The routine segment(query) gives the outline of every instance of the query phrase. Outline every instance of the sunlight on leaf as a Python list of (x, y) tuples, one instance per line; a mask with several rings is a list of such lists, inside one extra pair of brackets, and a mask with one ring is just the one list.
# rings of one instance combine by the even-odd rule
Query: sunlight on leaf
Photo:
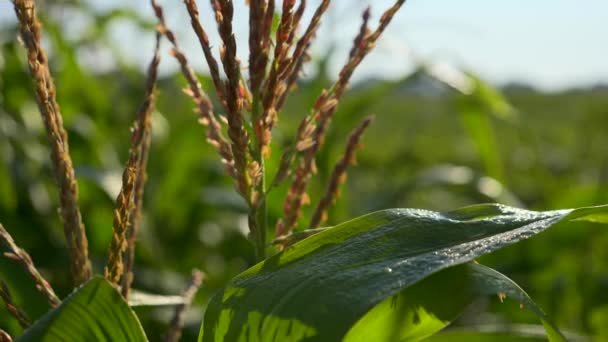
[(104, 278), (97, 276), (90, 280), (63, 301), (60, 306), (49, 312), (27, 329), (16, 341), (30, 341), (43, 342), (66, 341), (147, 341), (145, 334), (135, 314), (128, 306), (119, 293)]
[[(212, 298), (207, 310), (199, 339), (203, 341), (278, 340), (298, 341), (307, 339), (313, 331), (315, 340), (334, 341), (342, 339), (357, 322), (379, 304), (435, 273), (450, 267), (466, 263), (480, 256), (530, 237), (554, 225), (574, 219), (593, 218), (608, 211), (606, 206), (590, 208), (537, 212), (489, 204), (469, 207), (445, 213), (413, 209), (396, 209), (380, 211), (349, 221), (310, 237), (242, 273)], [(412, 318), (425, 321), (433, 315), (441, 318), (420, 331), (400, 331), (399, 335), (425, 336), (451, 321), (475, 295), (504, 293), (520, 301), (544, 320), (544, 315), (514, 283), (495, 271), (479, 266), (468, 266), (476, 271), (456, 283), (452, 280), (439, 282), (453, 285), (455, 289), (444, 292), (462, 302), (454, 304), (445, 316), (437, 316), (437, 310), (427, 307), (414, 313), (405, 313)], [(472, 290), (464, 284), (471, 281), (475, 284), (484, 284), (468, 295), (457, 292), (457, 288)], [(551, 325), (546, 325), (551, 338), (558, 341), (562, 338)]]
[(441, 271), (403, 290), (399, 294), (387, 299), (375, 307), (354, 325), (347, 335), (344, 341), (419, 341), (435, 333), (447, 325), (459, 315), (473, 301), (482, 296), (499, 295), (516, 300), (539, 317), (546, 325), (547, 333), (552, 335), (551, 341), (563, 341), (556, 327), (549, 323), (545, 314), (520, 287), (507, 277), (492, 269), (475, 263), (467, 263)]

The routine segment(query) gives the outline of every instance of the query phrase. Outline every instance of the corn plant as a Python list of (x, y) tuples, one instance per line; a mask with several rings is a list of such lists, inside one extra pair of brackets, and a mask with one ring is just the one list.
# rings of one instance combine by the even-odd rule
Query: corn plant
[[(173, 30), (166, 23), (163, 8), (154, 0), (149, 1), (157, 21), (155, 50), (147, 72), (145, 91), (132, 128), (131, 143), (114, 212), (111, 241), (103, 275), (94, 275), (89, 258), (87, 239), (78, 200), (78, 188), (66, 133), (46, 52), (41, 44), (43, 34), (34, 0), (13, 0), (38, 106), (47, 135), (60, 201), (60, 215), (70, 259), (69, 267), (75, 291), (62, 300), (36, 268), (29, 254), (18, 246), (6, 229), (0, 225), (0, 239), (6, 250), (5, 256), (21, 264), (52, 309), (35, 321), (12, 298), (9, 287), (2, 283), (0, 294), (7, 310), (25, 329), (20, 341), (98, 340), (119, 341), (148, 341), (134, 311), (132, 294), (134, 254), (141, 217), (151, 139), (151, 114), (155, 104), (161, 39), (170, 43), (170, 55), (177, 60), (188, 87), (183, 92), (191, 99), (200, 124), (204, 127), (207, 142), (214, 147), (236, 191), (246, 204), (250, 240), (255, 249), (257, 264), (230, 280), (208, 303), (200, 329), (199, 341), (415, 341), (430, 338), (457, 318), (478, 297), (493, 295), (514, 299), (540, 319), (550, 340), (561, 341), (566, 338), (537, 305), (518, 285), (501, 273), (475, 262), (476, 258), (539, 233), (552, 226), (575, 220), (606, 222), (607, 206), (538, 212), (494, 204), (481, 204), (445, 212), (411, 209), (388, 209), (375, 212), (327, 228), (328, 209), (338, 198), (348, 168), (353, 165), (364, 134), (374, 119), (370, 115), (350, 132), (342, 156), (331, 171), (324, 194), (317, 200), (308, 195), (309, 183), (318, 170), (315, 161), (324, 145), (330, 125), (355, 70), (371, 51), (406, 0), (398, 0), (381, 15), (378, 23), (371, 23), (370, 8), (363, 12), (360, 26), (347, 59), (332, 86), (323, 90), (298, 126), (290, 145), (277, 151), (271, 140), (291, 91), (295, 91), (319, 27), (331, 1), (321, 0), (307, 23), (303, 16), (309, 10), (306, 1), (249, 0), (249, 57), (245, 63), (239, 60), (233, 26), (234, 4), (231, 0), (211, 0), (211, 6), (221, 41), (217, 61), (195, 0), (183, 0), (208, 67), (214, 90), (203, 88)], [(179, 341), (185, 313), (199, 288), (204, 285), (204, 273), (194, 269), (191, 282), (179, 298), (165, 341)], [(267, 203), (275, 188), (288, 181), (281, 219), (270, 223)], [(271, 154), (281, 154), (276, 170), (267, 167)], [(316, 201), (311, 217), (304, 217), (302, 208)], [(0, 341), (10, 341), (12, 337), (0, 330)], [(214, 105), (208, 93), (214, 91), (219, 103)]]

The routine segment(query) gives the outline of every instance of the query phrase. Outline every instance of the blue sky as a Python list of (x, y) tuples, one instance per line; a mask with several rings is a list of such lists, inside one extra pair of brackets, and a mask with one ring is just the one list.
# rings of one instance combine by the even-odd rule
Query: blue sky
[[(511, 0), (507, 1), (477, 0), (410, 0), (398, 15), (376, 54), (365, 68), (380, 69), (388, 75), (396, 75), (409, 69), (399, 45), (407, 46), (419, 55), (435, 61), (446, 62), (475, 71), (483, 77), (495, 83), (518, 82), (530, 83), (540, 88), (553, 90), (566, 87), (588, 85), (600, 82), (608, 83), (608, 0)], [(373, 1), (372, 9), (377, 14), (392, 1)]]
[[(601, 83), (608, 84), (608, 1), (601, 0), (409, 0), (391, 25), (375, 51), (364, 63), (356, 75), (357, 79), (371, 77), (398, 78), (411, 71), (412, 65), (408, 57), (409, 50), (426, 59), (438, 62), (445, 62), (474, 71), (483, 78), (497, 84), (512, 82), (527, 83), (544, 90), (556, 90), (572, 87), (587, 86)], [(331, 63), (335, 72), (344, 59), (360, 21), (360, 13), (366, 5), (371, 4), (375, 20), (393, 0), (334, 0), (328, 17), (319, 35), (320, 41), (314, 54), (318, 56), (324, 55), (330, 46), (334, 47)], [(139, 31), (128, 22), (116, 23), (112, 36), (125, 58), (133, 62), (149, 59), (153, 35)], [(180, 0), (160, 0), (165, 7), (170, 24), (175, 29), (197, 68), (204, 71), (204, 66), (200, 58), (197, 43), (187, 23), (187, 16)], [(236, 34), (242, 44), (247, 42), (247, 13), (243, 0), (236, 0)], [(202, 19), (211, 33), (215, 30), (206, 1), (200, 1)], [(0, 0), (0, 21), (12, 20), (12, 6), (8, 0)], [(125, 2), (117, 0), (89, 0), (102, 11), (113, 6), (124, 6)], [(152, 16), (147, 0), (130, 2), (143, 14)], [(176, 65), (172, 63), (165, 63), (165, 71), (169, 73)], [(219, 46), (217, 36), (212, 34), (211, 39)], [(320, 0), (309, 0), (310, 8)], [(245, 62), (246, 50), (240, 51)]]

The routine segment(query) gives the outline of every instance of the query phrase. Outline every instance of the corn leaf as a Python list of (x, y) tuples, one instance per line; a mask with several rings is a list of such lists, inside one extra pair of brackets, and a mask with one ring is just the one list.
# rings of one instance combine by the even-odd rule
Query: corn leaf
[(64, 300), (61, 305), (46, 314), (26, 330), (16, 341), (54, 342), (59, 341), (147, 341), (145, 334), (135, 314), (129, 307), (123, 298), (111, 284), (101, 277), (97, 276), (87, 282)]
[[(336, 341), (357, 336), (349, 332), (380, 304), (433, 274), (453, 266), (464, 264), (479, 256), (530, 237), (558, 223), (589, 218), (595, 221), (604, 221), (608, 214), (608, 206), (540, 212), (524, 210), (498, 205), (479, 205), (450, 212), (436, 212), (413, 209), (396, 209), (380, 211), (344, 223), (312, 236), (240, 274), (212, 298), (206, 312), (199, 341)], [(410, 330), (400, 328), (398, 337), (412, 335), (412, 341), (428, 336), (445, 325), (477, 294), (501, 292), (517, 299), (532, 309), (536, 308), (523, 291), (515, 291), (516, 285), (495, 271), (476, 266), (468, 266), (468, 272), (456, 269), (456, 275), (437, 275), (441, 281), (432, 281), (448, 285), (450, 300), (444, 312), (427, 305), (411, 316)], [(558, 342), (563, 338), (538, 309), (537, 313), (544, 322), (550, 339)], [(430, 291), (427, 300), (440, 295), (443, 291)], [(420, 307), (406, 301), (398, 307)], [(434, 320), (435, 324), (422, 328), (418, 325)], [(404, 321), (396, 314), (389, 314), (388, 318)], [(466, 289), (472, 283), (477, 290)], [(381, 337), (375, 340), (392, 340)]]
[(493, 295), (514, 299), (540, 318), (551, 341), (566, 341), (563, 337), (533, 300), (514, 282), (502, 274), (485, 266), (473, 263), (468, 263), (446, 269), (432, 275), (380, 303), (369, 312), (350, 329), (344, 340), (349, 342), (362, 341), (418, 341), (426, 338), (443, 328), (460, 315), (465, 308), (479, 297)]

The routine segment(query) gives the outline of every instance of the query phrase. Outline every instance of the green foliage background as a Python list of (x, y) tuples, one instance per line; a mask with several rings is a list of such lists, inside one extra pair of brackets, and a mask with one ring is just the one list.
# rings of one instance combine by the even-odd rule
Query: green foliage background
[[(373, 80), (354, 84), (340, 106), (325, 146), (317, 160), (319, 173), (309, 192), (314, 203), (320, 197), (334, 163), (338, 160), (348, 133), (365, 115), (376, 114), (376, 120), (364, 137), (356, 168), (352, 168), (338, 204), (330, 210), (329, 225), (376, 210), (393, 207), (407, 207), (446, 210), (481, 202), (495, 202), (541, 210), (595, 205), (608, 202), (608, 145), (604, 142), (608, 125), (608, 86), (546, 94), (524, 86), (510, 86), (497, 93), (481, 82), (471, 96), (465, 96), (432, 79), (422, 70), (398, 81)], [(204, 128), (197, 123), (190, 99), (181, 93), (183, 80), (177, 73), (161, 79), (157, 110), (154, 116), (152, 146), (145, 199), (145, 220), (136, 251), (135, 288), (157, 293), (178, 294), (186, 284), (191, 268), (199, 267), (209, 275), (195, 303), (202, 308), (217, 289), (254, 262), (253, 250), (245, 237), (246, 210), (225, 174), (216, 154), (205, 141)], [(106, 31), (114, 20), (128, 20), (149, 31), (155, 26), (133, 13), (122, 11), (99, 13), (79, 4), (57, 3), (90, 18), (86, 31), (75, 40), (64, 34), (70, 26), (55, 19), (51, 6), (43, 17), (58, 92), (80, 188), (81, 203), (95, 270), (101, 273), (111, 234), (113, 205), (129, 143), (129, 129), (143, 95), (145, 59), (139, 67), (122, 63), (114, 70), (98, 73), (82, 65), (79, 55), (97, 45), (113, 48)], [(45, 136), (33, 94), (22, 47), (17, 42), (17, 28), (8, 23), (0, 31), (0, 220), (19, 244), (28, 251), (62, 298), (69, 293), (67, 255), (57, 211), (57, 192), (53, 182)], [(563, 329), (606, 339), (608, 334), (608, 232), (593, 224), (580, 222), (569, 229), (559, 228), (481, 259), (518, 282)], [(277, 164), (280, 148), (291, 140), (297, 125), (323, 87), (329, 84), (323, 60), (317, 60), (319, 73), (301, 85), (286, 106), (274, 144), (273, 163)], [(7, 281), (16, 301), (36, 319), (49, 308), (17, 264), (0, 257), (0, 278)], [(513, 303), (502, 304), (497, 299), (477, 303), (459, 323), (510, 322), (537, 322)], [(171, 314), (170, 308), (136, 308), (151, 341), (164, 332)], [(285, 185), (271, 195), (269, 209), (272, 223), (281, 215), (282, 199), (286, 191)], [(187, 341), (196, 338), (202, 310), (194, 310), (184, 334)], [(0, 309), (0, 328), (16, 334), (21, 330), (5, 311)], [(210, 81), (201, 75), (204, 89), (211, 89)], [(199, 51), (189, 51), (190, 58), (199, 58)], [(163, 63), (171, 61), (164, 48)]]

